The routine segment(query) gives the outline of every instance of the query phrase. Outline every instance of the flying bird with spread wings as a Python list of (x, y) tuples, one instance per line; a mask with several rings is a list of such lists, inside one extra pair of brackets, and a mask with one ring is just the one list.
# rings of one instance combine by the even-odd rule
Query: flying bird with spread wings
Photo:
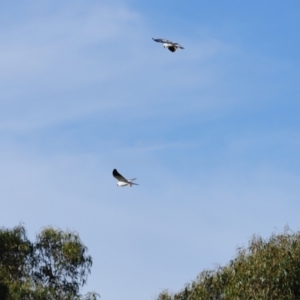
[(136, 180), (136, 178), (130, 179), (128, 180), (121, 175), (115, 168), (112, 173), (114, 177), (118, 180), (117, 185), (117, 186), (121, 187), (125, 186), (129, 186), (132, 187), (132, 185), (139, 185), (135, 183), (132, 181)]
[(165, 39), (159, 39), (161, 38), (156, 39), (152, 38), (155, 42), (158, 42), (163, 43), (163, 47), (166, 48), (168, 48), (171, 52), (175, 52), (178, 48), (183, 49), (185, 48), (183, 47), (177, 43), (175, 43)]

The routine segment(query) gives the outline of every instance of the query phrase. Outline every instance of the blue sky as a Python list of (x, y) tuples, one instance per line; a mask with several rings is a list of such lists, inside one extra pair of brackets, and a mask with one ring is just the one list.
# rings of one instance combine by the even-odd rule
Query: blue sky
[[(88, 248), (94, 263), (85, 291), (96, 290), (105, 299), (154, 299), (164, 289), (177, 291), (204, 269), (228, 262), (233, 256), (237, 246), (245, 246), (252, 235), (257, 234), (267, 237), (274, 231), (280, 232), (286, 224), (293, 230), (299, 230), (300, 167), (299, 40), (300, 5), (298, 1), (264, 1), (195, 1), (188, 4), (182, 1), (35, 1), (30, 0), (25, 3), (21, 1), (1, 1), (0, 6), (0, 165), (1, 226), (11, 227), (24, 222), (31, 239), (42, 228), (49, 225), (77, 231)], [(137, 177), (140, 185), (134, 188), (118, 188), (111, 174), (114, 167), (127, 177)], [(172, 39), (183, 45), (185, 50), (172, 53), (152, 41), (151, 37)]]

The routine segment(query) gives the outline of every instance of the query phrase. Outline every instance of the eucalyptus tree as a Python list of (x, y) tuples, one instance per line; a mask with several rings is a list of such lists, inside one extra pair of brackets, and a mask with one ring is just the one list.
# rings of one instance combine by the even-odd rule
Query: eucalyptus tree
[(20, 225), (12, 229), (0, 229), (0, 299), (15, 300), (23, 299), (46, 300), (57, 300), (96, 299), (100, 297), (98, 293), (92, 292), (84, 296), (80, 295), (80, 288), (86, 283), (87, 278), (91, 271), (92, 261), (92, 257), (87, 254), (87, 248), (82, 242), (78, 234), (70, 231), (64, 231), (50, 227), (44, 229), (36, 236), (36, 240), (32, 243), (28, 238), (24, 226)]
[(242, 300), (246, 299), (253, 300), (259, 299), (268, 300), (295, 300), (300, 299), (300, 232), (290, 232), (287, 227), (283, 233), (277, 235), (273, 234), (270, 238), (266, 240), (259, 236), (254, 236), (250, 241), (248, 247), (244, 248), (238, 248), (235, 258), (226, 265), (213, 270), (205, 270), (198, 276), (196, 280), (189, 284), (181, 291), (177, 293), (171, 293), (164, 291), (159, 295), (158, 300)]

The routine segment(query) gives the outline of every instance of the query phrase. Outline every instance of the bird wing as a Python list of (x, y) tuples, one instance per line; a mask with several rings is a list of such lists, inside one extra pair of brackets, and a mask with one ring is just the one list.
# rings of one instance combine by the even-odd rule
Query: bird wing
[(181, 49), (183, 49), (185, 48), (180, 45), (181, 44), (176, 43), (172, 43), (173, 45)]
[(131, 182), (137, 179), (138, 178), (134, 178), (132, 179), (128, 179), (129, 182)]
[(181, 49), (184, 49), (184, 47), (183, 47), (179, 44), (175, 42), (174, 42), (164, 39), (159, 38), (157, 39), (152, 38), (153, 40), (157, 42), (164, 43), (172, 45)]
[(121, 175), (115, 168), (112, 173), (115, 178), (119, 181), (123, 182), (128, 183), (128, 180)]
[(139, 184), (132, 182), (138, 178), (134, 178), (132, 179), (128, 179), (128, 182), (133, 185), (137, 185)]
[(174, 43), (168, 40), (159, 38), (157, 39), (152, 38), (154, 41), (162, 43), (172, 44)]

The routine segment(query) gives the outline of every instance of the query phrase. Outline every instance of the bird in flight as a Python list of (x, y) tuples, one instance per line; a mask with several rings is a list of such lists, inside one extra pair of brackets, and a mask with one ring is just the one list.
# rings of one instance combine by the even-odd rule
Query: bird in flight
[(159, 39), (161, 38), (156, 39), (152, 38), (155, 42), (158, 42), (163, 43), (163, 47), (166, 48), (168, 48), (171, 52), (175, 52), (178, 48), (183, 49), (185, 48), (183, 47), (177, 43), (175, 43), (165, 39)]
[(117, 185), (117, 186), (121, 187), (125, 186), (129, 186), (132, 187), (132, 185), (138, 185), (138, 184), (132, 182), (137, 178), (130, 179), (128, 180), (121, 175), (115, 168), (112, 173), (114, 177), (118, 180)]

